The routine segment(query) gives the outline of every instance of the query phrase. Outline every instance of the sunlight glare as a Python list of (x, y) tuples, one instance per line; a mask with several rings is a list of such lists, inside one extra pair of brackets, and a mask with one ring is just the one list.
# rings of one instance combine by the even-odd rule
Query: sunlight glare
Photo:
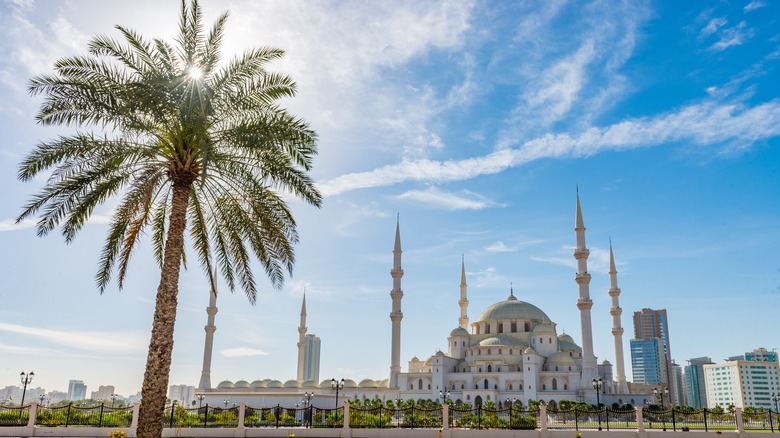
[(192, 66), (188, 71), (189, 76), (193, 79), (198, 80), (202, 78), (203, 74), (202, 70), (198, 67), (196, 66)]

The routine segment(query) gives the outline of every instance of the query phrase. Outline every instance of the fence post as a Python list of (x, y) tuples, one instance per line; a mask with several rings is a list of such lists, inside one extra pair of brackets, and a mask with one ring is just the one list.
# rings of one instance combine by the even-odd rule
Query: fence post
[(38, 409), (38, 403), (33, 401), (30, 405), (29, 412), (29, 416), (28, 420), (27, 427), (30, 428), (34, 427)]
[(277, 404), (277, 405), (275, 409), (275, 426), (278, 430), (279, 426), (279, 421), (281, 414), (281, 409), (280, 404)]
[(98, 428), (102, 427), (102, 421), (104, 409), (104, 403), (101, 403)]
[(540, 409), (539, 413), (540, 419), (540, 423), (541, 431), (543, 432), (547, 432), (548, 425), (547, 424), (547, 408), (546, 404), (540, 404)]
[(239, 429), (243, 429), (245, 428), (244, 424), (245, 416), (245, 408), (246, 406), (244, 402), (239, 403), (238, 421), (237, 428)]
[(130, 431), (129, 430), (128, 436), (133, 437), (137, 436), (136, 435), (139, 417), (140, 408), (140, 404), (141, 403), (137, 402), (133, 404), (133, 412)]
[(445, 402), (442, 406), (442, 429), (444, 430), (448, 430), (449, 428), (449, 405)]
[(736, 409), (735, 407), (735, 418), (737, 429), (737, 430), (740, 434), (744, 432), (745, 431), (744, 426), (743, 417), (743, 413), (742, 408), (737, 407)]
[(71, 401), (68, 405), (68, 407), (66, 415), (65, 427), (68, 427), (69, 423), (69, 418), (72, 405), (72, 403)]
[(349, 407), (350, 407), (349, 403), (345, 402), (344, 401), (343, 416), (343, 427), (344, 429), (348, 429), (350, 428), (349, 415)]
[(208, 403), (207, 403), (205, 407), (204, 416), (204, 420), (203, 427), (205, 428), (207, 427), (208, 411), (209, 406)]
[(635, 407), (636, 413), (636, 417), (637, 427), (639, 432), (644, 432), (643, 408), (641, 406), (637, 406)]

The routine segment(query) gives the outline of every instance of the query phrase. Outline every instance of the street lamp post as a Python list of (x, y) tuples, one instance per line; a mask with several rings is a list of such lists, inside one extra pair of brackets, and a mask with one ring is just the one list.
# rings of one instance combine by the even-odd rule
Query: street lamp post
[(663, 411), (665, 410), (664, 401), (663, 399), (664, 395), (669, 394), (669, 390), (668, 387), (664, 387), (662, 391), (658, 389), (660, 388), (655, 387), (654, 389), (653, 387), (653, 393), (660, 399), (661, 407), (661, 414), (663, 427), (663, 431), (666, 431), (665, 421), (665, 417)]
[(314, 392), (305, 392), (303, 396), (302, 402), (305, 410), (304, 413), (304, 427), (308, 427), (311, 421), (313, 408), (312, 405), (312, 400), (314, 396)]
[(338, 407), (338, 403), (339, 391), (344, 388), (345, 380), (343, 377), (339, 382), (338, 380), (337, 382), (335, 378), (331, 378), (331, 385), (332, 389), (334, 389), (336, 393), (336, 410)]
[(30, 371), (32, 372), (27, 373), (23, 372), (20, 373), (20, 378), (21, 382), (23, 385), (23, 392), (20, 404), (20, 406), (23, 406), (27, 385), (32, 382), (34, 376), (34, 372)]
[(199, 412), (202, 406), (202, 403), (205, 396), (201, 393), (202, 394), (197, 394), (196, 396), (198, 400), (198, 404)]
[(112, 408), (113, 410), (115, 403), (116, 398), (117, 400), (117, 396), (116, 394), (112, 394), (110, 397), (112, 401), (111, 409)]
[(450, 391), (445, 389), (446, 390), (439, 391), (439, 397), (443, 399), (443, 404), (446, 404), (448, 398), (451, 394)]
[(228, 405), (231, 402), (228, 400), (224, 400), (225, 409), (227, 409)]
[(593, 387), (596, 391), (597, 399), (597, 404), (598, 424), (599, 422), (598, 430), (600, 431), (602, 430), (600, 414), (601, 413), (600, 398), (600, 392), (603, 386), (603, 381), (601, 377), (597, 379), (593, 379), (592, 382)]

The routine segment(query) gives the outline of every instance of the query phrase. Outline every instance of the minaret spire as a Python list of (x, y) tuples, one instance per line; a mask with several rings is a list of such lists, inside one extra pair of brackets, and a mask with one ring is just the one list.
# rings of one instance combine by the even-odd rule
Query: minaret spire
[[(593, 350), (592, 328), (591, 315), (592, 301), (589, 295), (589, 285), (591, 278), (587, 268), (587, 261), (589, 253), (585, 243), (585, 228), (582, 216), (579, 194), (577, 187), (575, 229), (576, 241), (576, 248), (573, 253), (574, 257), (577, 261), (578, 269), (575, 279), (579, 289), (579, 297), (577, 301), (577, 306), (580, 311), (581, 323), (583, 357), (582, 362), (582, 377), (583, 387), (587, 388), (588, 383), (597, 377), (597, 370), (596, 359)], [(590, 402), (590, 395), (586, 401)]]
[(205, 339), (202, 373), (198, 387), (200, 389), (211, 389), (210, 371), (212, 358), (213, 344), (214, 334), (216, 330), (215, 321), (215, 316), (218, 311), (216, 304), (217, 293), (216, 282), (216, 273), (211, 275), (211, 288), (209, 304), (206, 309), (208, 317), (207, 324), (204, 328), (206, 334)]
[(611, 239), (610, 237), (610, 269), (609, 273), (610, 279), (610, 288), (608, 292), (612, 300), (612, 307), (610, 311), (613, 321), (612, 333), (614, 337), (616, 364), (616, 390), (618, 394), (628, 394), (628, 390), (625, 372), (622, 335), (624, 331), (621, 325), (621, 318), (622, 310), (619, 305), (619, 296), (621, 292), (617, 280), (617, 273), (614, 258)]
[(401, 310), (401, 301), (403, 297), (403, 292), (401, 288), (401, 279), (404, 274), (401, 263), (401, 254), (402, 256), (400, 233), (400, 213), (397, 218), (395, 241), (393, 253), (393, 267), (390, 273), (393, 280), (393, 288), (390, 294), (392, 301), (392, 309), (390, 315), (392, 332), (391, 339), (391, 364), (390, 371), (389, 388), (398, 388), (398, 375), (401, 371), (400, 362), (400, 352), (401, 320), (404, 318)]
[(304, 382), (305, 354), (305, 338), (307, 330), (306, 323), (306, 299), (305, 288), (304, 291), (300, 316), (300, 322), (298, 330), (299, 334), (299, 340), (297, 344), (298, 350), (297, 375), (296, 379), (300, 382)]
[(460, 287), (460, 299), (458, 303), (460, 307), (460, 313), (459, 324), (462, 329), (468, 330), (468, 322), (469, 320), (467, 314), (468, 303), (467, 294), (467, 287), (465, 267), (465, 256), (462, 254), (461, 280)]

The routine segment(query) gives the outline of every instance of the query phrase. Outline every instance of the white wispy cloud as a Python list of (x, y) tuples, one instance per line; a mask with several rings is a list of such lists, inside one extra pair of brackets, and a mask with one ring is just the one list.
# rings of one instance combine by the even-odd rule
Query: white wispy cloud
[(512, 252), (516, 250), (516, 248), (508, 247), (504, 242), (500, 241), (495, 242), (488, 245), (483, 248), (488, 252), (500, 253), (507, 252)]
[(398, 199), (414, 201), (426, 205), (433, 207), (439, 207), (451, 210), (479, 210), (491, 207), (502, 207), (506, 205), (488, 199), (483, 196), (470, 191), (463, 190), (458, 194), (443, 191), (435, 187), (430, 187), (425, 190), (411, 190), (395, 197)]
[(741, 103), (721, 103), (706, 101), (684, 107), (677, 111), (648, 118), (629, 119), (603, 128), (592, 127), (574, 135), (568, 133), (544, 135), (524, 143), (519, 148), (498, 150), (486, 155), (459, 160), (439, 161), (429, 160), (405, 161), (380, 167), (371, 171), (347, 174), (322, 182), (319, 187), (324, 195), (331, 196), (357, 189), (392, 185), (406, 181), (421, 181), (438, 182), (467, 180), (481, 175), (494, 174), (544, 158), (557, 158), (586, 157), (606, 151), (617, 151), (662, 145), (682, 141), (691, 142), (698, 145), (721, 145), (728, 142), (746, 142), (750, 144), (760, 140), (780, 135), (780, 100), (776, 99), (753, 107), (748, 107)]
[(722, 51), (730, 47), (744, 44), (749, 39), (754, 35), (754, 29), (747, 27), (746, 21), (742, 21), (735, 26), (722, 30), (719, 35), (720, 36), (719, 41), (710, 46), (710, 50), (717, 51)]
[[(605, 249), (597, 247), (589, 247), (590, 254), (588, 258), (588, 270), (591, 272), (609, 272), (609, 249)], [(571, 254), (575, 248), (571, 246), (566, 246), (561, 248), (561, 253), (567, 255), (555, 256), (532, 256), (530, 260), (568, 267), (573, 269), (577, 269), (577, 262)]]
[(253, 348), (245, 347), (238, 347), (236, 348), (224, 349), (220, 351), (220, 355), (231, 358), (244, 357), (261, 356), (265, 356), (270, 354), (263, 350)]
[(760, 0), (753, 0), (744, 7), (743, 10), (745, 12), (750, 12), (757, 9), (764, 7), (767, 5), (764, 1)]
[(91, 351), (114, 352), (114, 353), (143, 351), (146, 346), (146, 338), (141, 333), (126, 331), (111, 331), (89, 332), (69, 331), (58, 329), (51, 329), (25, 326), (13, 324), (0, 323), (0, 331), (29, 336), (53, 343), (82, 350)]
[(8, 219), (0, 221), (0, 232), (11, 231), (16, 231), (30, 228), (36, 226), (36, 221), (33, 219), (26, 219), (18, 223), (13, 219)]
[(715, 17), (717, 18), (710, 19), (706, 25), (702, 28), (699, 34), (699, 38), (705, 38), (715, 33), (722, 27), (727, 24), (728, 20), (724, 17)]

